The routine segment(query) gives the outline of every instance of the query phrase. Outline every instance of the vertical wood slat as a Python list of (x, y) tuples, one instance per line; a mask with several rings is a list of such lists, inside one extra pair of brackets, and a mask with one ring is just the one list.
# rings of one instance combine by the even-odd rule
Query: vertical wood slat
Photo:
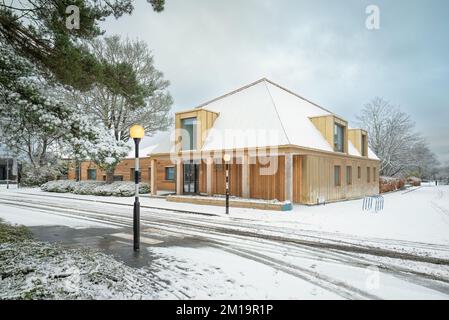
[[(242, 197), (242, 168), (240, 164), (233, 163), (229, 165), (230, 185), (229, 184), (230, 190), (230, 194), (233, 196)], [(222, 169), (218, 171), (216, 163), (213, 166), (212, 173), (213, 179), (212, 190), (214, 194), (224, 195), (226, 192), (226, 188), (225, 183), (226, 173), (225, 164), (222, 164)]]
[[(331, 201), (355, 198), (379, 193), (378, 177), (367, 183), (367, 167), (378, 167), (378, 162), (374, 160), (356, 159), (351, 159), (339, 157), (326, 157), (311, 155), (304, 155), (302, 159), (303, 172), (302, 181), (302, 190), (300, 195), (301, 203), (310, 204), (316, 204), (317, 198), (322, 198), (327, 201)], [(341, 185), (335, 187), (334, 178), (334, 166), (341, 166)], [(346, 179), (346, 166), (352, 167), (352, 184), (347, 184)], [(358, 165), (360, 166), (362, 175), (359, 180), (356, 173)]]
[(274, 175), (260, 175), (260, 169), (268, 166), (261, 165), (258, 161), (254, 164), (250, 164), (250, 197), (256, 199), (262, 199), (271, 200), (276, 199), (281, 201), (285, 200), (285, 156), (277, 156), (277, 169)]
[(302, 165), (302, 157), (296, 154), (293, 158), (293, 202), (296, 203), (300, 203), (302, 200), (301, 195), (302, 197), (302, 186), (303, 182)]

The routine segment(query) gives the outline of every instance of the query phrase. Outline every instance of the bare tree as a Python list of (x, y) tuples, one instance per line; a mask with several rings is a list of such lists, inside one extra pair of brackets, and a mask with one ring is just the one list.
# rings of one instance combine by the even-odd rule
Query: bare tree
[(407, 175), (413, 170), (420, 170), (421, 174), (426, 170), (429, 171), (431, 167), (435, 167), (436, 159), (434, 155), (428, 147), (426, 142), (415, 130), (415, 125), (410, 116), (400, 110), (400, 108), (391, 104), (382, 98), (377, 97), (365, 105), (357, 119), (361, 127), (367, 130), (369, 138), (369, 144), (372, 149), (380, 159), (380, 174), (387, 176)]
[[(141, 124), (145, 129), (146, 135), (150, 136), (158, 131), (167, 129), (171, 120), (169, 114), (173, 100), (168, 90), (169, 82), (163, 78), (163, 74), (154, 67), (154, 60), (151, 52), (146, 43), (142, 41), (122, 40), (118, 35), (89, 42), (90, 49), (98, 60), (103, 61), (112, 66), (118, 68), (125, 66), (135, 74), (135, 78), (140, 88), (140, 99), (130, 99), (119, 90), (115, 90), (110, 86), (96, 85), (91, 90), (71, 97), (78, 104), (101, 125), (111, 131), (117, 141), (127, 141), (129, 137), (129, 127), (136, 123)], [(114, 168), (110, 167), (107, 173), (107, 181), (112, 180)], [(121, 85), (117, 89), (122, 86), (119, 79), (114, 81)]]

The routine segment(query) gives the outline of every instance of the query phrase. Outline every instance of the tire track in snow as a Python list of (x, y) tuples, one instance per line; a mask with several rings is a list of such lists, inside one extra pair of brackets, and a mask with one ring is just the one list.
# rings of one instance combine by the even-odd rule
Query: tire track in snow
[[(38, 205), (24, 205), (23, 203), (19, 205), (13, 202), (7, 203), (19, 207), (27, 206), (25, 207), (35, 208), (39, 209), (39, 210), (61, 215), (60, 210), (62, 209), (65, 211), (72, 212), (72, 214), (61, 214), (64, 216), (79, 218), (80, 213), (85, 219), (93, 215), (98, 218), (93, 219), (98, 222), (107, 222), (120, 223), (124, 226), (124, 220), (129, 221), (128, 226), (131, 226), (132, 218), (128, 218), (123, 216), (109, 213), (105, 214), (104, 213), (94, 212), (90, 210), (84, 210), (84, 214), (82, 210), (67, 209), (66, 207), (61, 208), (61, 206), (55, 210), (56, 209), (50, 210), (46, 207), (42, 208), (42, 204)], [(142, 219), (144, 225), (165, 230), (169, 229), (171, 232), (180, 233), (178, 229), (173, 230), (173, 224), (180, 224), (172, 221), (165, 221), (165, 223), (159, 219), (156, 221), (150, 220), (147, 218)], [(328, 285), (330, 284), (334, 288), (336, 284), (341, 284), (341, 281), (336, 280), (325, 276), (319, 276), (321, 277), (317, 280), (322, 282), (326, 280), (328, 281)], [(205, 229), (204, 226), (193, 225), (184, 223), (180, 225), (185, 228), (193, 229), (198, 231), (198, 229), (201, 231)], [(218, 233), (222, 235), (231, 236), (236, 236), (228, 232), (229, 230), (220, 233), (215, 230), (212, 232)], [(350, 288), (346, 287), (347, 291), (342, 293), (344, 297), (348, 297), (348, 292)], [(363, 291), (356, 291), (352, 293), (358, 295), (363, 295)], [(278, 264), (274, 264), (279, 268), (285, 268), (287, 267)], [(238, 237), (248, 237), (247, 233), (246, 235), (239, 234)], [(366, 293), (365, 297), (370, 298), (375, 298)], [(257, 238), (252, 233), (249, 237), (252, 238)], [(304, 270), (295, 270), (296, 273), (300, 272), (304, 272)], [(187, 235), (191, 235), (191, 233), (185, 233), (185, 232), (181, 234)], [(252, 255), (258, 255), (254, 251), (254, 247), (253, 250)], [(248, 255), (248, 250), (244, 251), (245, 254)], [(370, 263), (365, 265), (371, 266), (374, 264)], [(267, 259), (265, 258), (259, 258), (257, 259)], [(395, 270), (393, 271), (397, 272), (400, 270)], [(206, 239), (206, 241), (211, 239), (204, 238)], [(256, 248), (257, 251), (260, 248)], [(349, 263), (346, 260), (345, 263)], [(97, 217), (100, 215), (100, 218)], [(271, 262), (272, 264), (275, 262)], [(290, 269), (290, 273), (292, 272)]]

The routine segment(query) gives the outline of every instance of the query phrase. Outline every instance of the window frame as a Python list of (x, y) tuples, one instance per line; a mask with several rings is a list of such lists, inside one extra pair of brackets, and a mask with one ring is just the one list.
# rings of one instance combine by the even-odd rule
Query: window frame
[[(341, 166), (339, 165), (334, 165), (334, 187), (340, 187), (341, 185)], [(338, 171), (338, 175), (337, 173)]]
[(368, 141), (367, 136), (366, 134), (362, 134), (361, 140), (362, 138), (361, 145), (361, 153), (362, 157), (367, 157), (367, 147)]
[(353, 166), (346, 166), (346, 183), (347, 185), (351, 185), (353, 184), (352, 167)]
[[(97, 169), (95, 168), (88, 168), (87, 171), (87, 180), (90, 181), (96, 181), (97, 179)], [(91, 179), (91, 175), (90, 174), (91, 172), (95, 172), (94, 179)]]
[[(196, 150), (198, 141), (197, 140), (198, 121), (197, 117), (187, 117), (189, 118), (184, 118), (180, 119), (182, 132), (181, 150), (183, 151), (187, 151)], [(186, 148), (185, 135), (187, 130), (186, 127), (185, 122), (190, 120), (194, 122), (191, 124), (192, 128), (192, 132), (191, 136), (189, 131), (189, 137), (190, 139), (188, 140), (189, 148)]]
[[(165, 181), (169, 181), (171, 182), (175, 181), (175, 167), (173, 166), (166, 166), (164, 169), (164, 179)], [(171, 171), (172, 169), (172, 179), (170, 179), (169, 174), (168, 175), (170, 169)]]
[[(334, 122), (334, 152), (338, 152), (343, 153), (345, 152), (345, 126), (339, 123)], [(339, 143), (337, 142), (340, 142), (337, 138), (339, 137), (339, 133), (341, 133), (341, 145), (341, 149), (337, 148), (338, 145), (339, 147)], [(341, 132), (339, 132), (339, 129), (341, 129)]]
[(366, 170), (367, 174), (367, 177), (366, 178), (368, 179), (366, 180), (368, 184), (369, 183), (371, 182), (371, 167), (368, 166), (366, 169), (368, 170)]

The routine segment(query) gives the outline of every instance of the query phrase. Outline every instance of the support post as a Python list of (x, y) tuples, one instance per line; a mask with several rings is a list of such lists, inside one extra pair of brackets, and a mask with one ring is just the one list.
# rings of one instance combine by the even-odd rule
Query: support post
[(157, 164), (156, 159), (151, 159), (151, 187), (151, 195), (157, 195)]
[(182, 195), (183, 193), (183, 163), (181, 158), (178, 158), (176, 162), (176, 194), (178, 195)]
[(212, 174), (213, 162), (213, 158), (209, 157), (206, 161), (206, 191), (208, 195), (212, 195)]
[(293, 156), (291, 153), (290, 153), (285, 154), (285, 201), (289, 201), (293, 202)]
[(229, 214), (229, 182), (230, 184), (229, 177), (229, 161), (227, 161), (226, 164), (226, 214)]
[(248, 154), (245, 154), (242, 159), (242, 197), (245, 198), (249, 198), (250, 196), (250, 184), (249, 171), (250, 173), (249, 166), (249, 158)]

